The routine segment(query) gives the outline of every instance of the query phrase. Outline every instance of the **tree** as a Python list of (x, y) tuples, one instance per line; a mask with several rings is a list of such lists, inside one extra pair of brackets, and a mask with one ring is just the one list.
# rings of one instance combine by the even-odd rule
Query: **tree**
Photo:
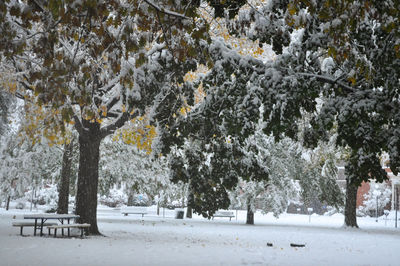
[[(336, 182), (336, 165), (339, 158), (335, 158), (336, 152), (331, 145), (321, 146), (314, 150), (310, 150), (306, 149), (296, 142), (288, 138), (283, 138), (277, 143), (272, 136), (267, 136), (259, 130), (247, 140), (249, 144), (256, 145), (256, 150), (250, 152), (256, 152), (259, 160), (263, 162), (263, 166), (268, 169), (268, 179), (259, 181), (249, 181), (239, 180), (238, 186), (230, 195), (232, 204), (241, 207), (245, 206), (253, 212), (258, 208), (265, 213), (272, 212), (277, 217), (282, 213), (287, 210), (288, 204), (292, 201), (303, 201), (306, 207), (316, 207), (312, 205), (315, 201), (338, 208), (343, 205), (343, 196)], [(246, 222), (251, 223), (251, 220)]]
[(1, 90), (0, 91), (0, 110), (1, 114), (0, 119), (0, 137), (1, 135), (1, 138), (7, 129), (9, 123), (8, 122), (9, 111), (11, 106), (12, 100), (12, 99), (9, 94)]
[(61, 171), (61, 151), (55, 146), (50, 147), (46, 144), (42, 144), (38, 143), (34, 145), (27, 141), (23, 141), (17, 134), (10, 136), (3, 144), (1, 148), (1, 170), (0, 174), (1, 182), (1, 190), (3, 195), (17, 197), (22, 196), (25, 190), (30, 187), (34, 190), (36, 189), (45, 182), (54, 183)]
[[(348, 182), (345, 225), (357, 227), (354, 204), (357, 187), (362, 181), (373, 178), (380, 182), (387, 177), (381, 167), (379, 157), (382, 151), (388, 151), (393, 169), (397, 172), (400, 162), (398, 149), (400, 141), (398, 136), (399, 120), (396, 114), (400, 106), (398, 99), (398, 89), (400, 58), (399, 1), (388, 1), (383, 4), (379, 1), (307, 1), (297, 0), (291, 1), (281, 0), (264, 4), (256, 0), (240, 10), (237, 17), (227, 16), (226, 22), (231, 32), (259, 41), (259, 45), (271, 45), (276, 55), (274, 59), (265, 62), (252, 58), (240, 56), (221, 41), (216, 41), (208, 48), (214, 62), (212, 70), (202, 79), (202, 85), (207, 96), (198, 111), (188, 116), (191, 123), (200, 117), (206, 117), (215, 123), (209, 126), (213, 129), (223, 124), (225, 135), (248, 137), (254, 131), (255, 121), (262, 112), (264, 123), (264, 131), (268, 136), (271, 132), (278, 141), (284, 135), (296, 139), (300, 124), (298, 120), (306, 112), (314, 116), (305, 135), (306, 142), (317, 146), (318, 140), (327, 140), (332, 126), (337, 125), (337, 145), (349, 149), (350, 155), (346, 163), (346, 170)], [(322, 108), (317, 108), (317, 102), (323, 98), (324, 102)], [(222, 16), (224, 12), (216, 12), (215, 16)], [(209, 130), (211, 136), (216, 130)]]
[[(103, 2), (85, 1), (17, 1), (9, 0), (1, 3), (0, 14), (2, 25), (0, 29), (1, 40), (0, 51), (4, 64), (17, 72), (18, 85), (35, 96), (40, 104), (50, 106), (59, 112), (63, 122), (73, 123), (79, 135), (80, 155), (76, 204), (76, 213), (80, 216), (79, 221), (91, 224), (89, 234), (99, 234), (96, 217), (99, 151), (100, 142), (130, 119), (149, 113), (152, 123), (162, 125), (171, 124), (176, 112), (182, 105), (184, 95), (190, 100), (191, 88), (182, 84), (184, 75), (187, 71), (196, 69), (197, 63), (196, 59), (201, 57), (202, 47), (207, 44), (207, 23), (198, 17), (196, 9), (200, 3), (196, 1), (184, 1), (177, 3), (162, 1), (156, 4), (151, 1), (107, 1)], [(64, 123), (59, 123), (62, 129)]]
[(132, 203), (133, 196), (136, 194), (146, 194), (151, 200), (159, 194), (161, 190), (167, 189), (169, 183), (167, 166), (164, 158), (152, 157), (145, 151), (138, 148), (143, 147), (143, 143), (150, 144), (147, 148), (151, 149), (151, 142), (152, 134), (142, 137), (144, 138), (134, 140), (136, 145), (134, 145), (132, 137), (139, 131), (129, 131), (131, 135), (124, 128), (120, 136), (117, 135), (112, 138), (108, 138), (103, 141), (100, 148), (101, 158), (99, 165), (99, 191), (100, 195), (106, 195), (113, 186), (122, 187), (124, 191), (128, 196), (128, 205)]
[(69, 143), (64, 144), (64, 148), (62, 160), (62, 166), (60, 180), (58, 187), (58, 200), (57, 213), (62, 214), (68, 213), (68, 208), (70, 189), (69, 191), (70, 185), (70, 181), (72, 173), (73, 154), (74, 140)]

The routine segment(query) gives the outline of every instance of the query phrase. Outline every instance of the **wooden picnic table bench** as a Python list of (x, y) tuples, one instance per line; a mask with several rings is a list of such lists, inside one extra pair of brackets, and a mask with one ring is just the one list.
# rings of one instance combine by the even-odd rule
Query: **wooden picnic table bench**
[(145, 207), (129, 206), (130, 207), (126, 207), (121, 210), (121, 213), (125, 215), (123, 216), (128, 216), (128, 214), (141, 214), (143, 218), (146, 213), (147, 215), (147, 208)]
[[(23, 233), (23, 227), (38, 227), (35, 229), (40, 229), (40, 224), (35, 224), (35, 222), (14, 222), (13, 221), (12, 226), (16, 227), (20, 227), (20, 234), (22, 237)], [(57, 225), (57, 223), (47, 222), (42, 224), (45, 226)]]
[(235, 217), (234, 213), (230, 211), (217, 211), (212, 217), (213, 220), (215, 216), (216, 217), (226, 217), (230, 218), (230, 222), (232, 218)]
[[(57, 233), (57, 229), (67, 229), (76, 228), (80, 229), (80, 236), (83, 237), (83, 230), (90, 227), (90, 224), (81, 224), (75, 223), (73, 224), (60, 224), (47, 226), (49, 234), (50, 236), (51, 234), (51, 229), (54, 229), (54, 237), (56, 237)], [(70, 230), (68, 230), (68, 237), (70, 237)]]

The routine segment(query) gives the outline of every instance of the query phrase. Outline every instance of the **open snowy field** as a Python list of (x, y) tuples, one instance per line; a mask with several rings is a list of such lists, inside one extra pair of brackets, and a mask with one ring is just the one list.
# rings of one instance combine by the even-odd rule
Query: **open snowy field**
[[(196, 216), (192, 219), (174, 219), (174, 211), (166, 210), (165, 215), (156, 216), (155, 207), (142, 219), (140, 215), (123, 216), (118, 209), (100, 207), (98, 211), (99, 229), (106, 237), (69, 238), (33, 237), (33, 228), (24, 228), (24, 237), (19, 236), (19, 229), (11, 226), (14, 216), (17, 221), (29, 210), (8, 210), (0, 209), (0, 265), (156, 265), (400, 265), (400, 229), (395, 229), (392, 221), (388, 221), (386, 227), (383, 219), (376, 223), (374, 218), (359, 218), (360, 230), (342, 228), (343, 215), (325, 216), (313, 215), (309, 222), (309, 216), (286, 214), (277, 219), (270, 215), (256, 213), (254, 226), (245, 225), (245, 212), (239, 211), (237, 219), (217, 218), (209, 220)], [(305, 248), (290, 248), (290, 243), (306, 244)], [(266, 243), (272, 243), (273, 247), (268, 247)]]

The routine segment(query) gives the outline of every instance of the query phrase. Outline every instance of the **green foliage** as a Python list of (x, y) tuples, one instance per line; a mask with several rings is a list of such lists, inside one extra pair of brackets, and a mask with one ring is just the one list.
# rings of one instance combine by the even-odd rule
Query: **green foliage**
[(194, 211), (206, 217), (210, 217), (219, 209), (225, 209), (229, 207), (230, 201), (228, 191), (233, 189), (238, 182), (239, 178), (247, 180), (267, 180), (268, 174), (262, 164), (254, 154), (250, 154), (234, 140), (212, 140), (207, 144), (199, 137), (195, 140), (187, 141), (182, 148), (174, 151), (170, 158), (171, 178), (173, 182), (183, 182), (189, 184), (189, 191), (193, 193), (193, 197), (189, 197), (188, 206), (192, 207)]
[[(400, 139), (398, 135), (400, 124), (397, 114), (400, 110), (399, 94), (400, 62), (399, 52), (400, 34), (400, 1), (332, 1), (282, 0), (271, 1), (266, 5), (256, 5), (239, 11), (239, 16), (226, 22), (231, 32), (244, 35), (253, 40), (258, 40), (261, 45), (271, 45), (276, 55), (274, 61), (260, 62), (237, 58), (227, 51), (214, 58), (214, 74), (209, 77), (213, 82), (208, 90), (217, 95), (228, 87), (234, 89), (222, 113), (230, 123), (225, 123), (227, 133), (234, 135), (244, 132), (245, 127), (240, 125), (249, 125), (257, 116), (249, 110), (257, 112), (263, 103), (264, 133), (272, 133), (278, 140), (282, 133), (292, 138), (296, 138), (299, 124), (297, 120), (302, 117), (305, 111), (311, 114), (311, 128), (307, 129), (306, 139), (315, 146), (319, 140), (326, 140), (330, 130), (337, 124), (337, 146), (351, 148), (351, 157), (347, 162), (346, 170), (350, 179), (357, 184), (370, 178), (374, 178), (380, 181), (386, 178), (386, 174), (381, 170), (379, 155), (384, 151), (389, 152), (392, 170), (396, 173), (400, 170)], [(232, 112), (245, 101), (251, 102), (255, 108), (248, 106), (240, 112)], [(317, 107), (317, 100), (322, 101), (322, 107)], [(256, 89), (260, 93), (256, 95), (251, 93)]]

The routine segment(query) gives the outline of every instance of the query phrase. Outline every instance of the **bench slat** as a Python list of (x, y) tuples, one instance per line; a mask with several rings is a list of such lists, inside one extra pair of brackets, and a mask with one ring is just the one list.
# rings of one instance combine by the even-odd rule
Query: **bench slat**
[(232, 217), (233, 218), (236, 216), (232, 213), (234, 212), (226, 211), (217, 211), (212, 217), (212, 218), (217, 217), (226, 217), (230, 218), (230, 222)]
[[(70, 229), (72, 228), (76, 228), (80, 229), (81, 235), (82, 238), (83, 236), (83, 232), (84, 228), (88, 228), (92, 225), (86, 223), (84, 224), (78, 224), (74, 223), (76, 224), (62, 224), (50, 226), (47, 226), (49, 233), (50, 236), (50, 230), (53, 229), (54, 229), (54, 237), (56, 237), (57, 233), (57, 229), (63, 229), (61, 230), (68, 229), (68, 238), (70, 235)], [(62, 233), (64, 232), (63, 230)]]
[[(12, 226), (18, 227), (23, 226), (23, 227), (28, 226), (35, 226), (35, 223), (33, 222), (14, 222), (13, 221)], [(57, 225), (57, 223), (46, 222), (42, 224), (45, 226)], [(37, 226), (41, 225), (39, 224), (41, 223), (37, 223)]]
[[(33, 222), (12, 222), (12, 226), (16, 227), (20, 227), (20, 234), (22, 237), (23, 233), (23, 227), (35, 227), (35, 223)], [(43, 222), (43, 226), (50, 226), (57, 225), (57, 223), (49, 222), (45, 222), (44, 224)], [(40, 228), (41, 224), (42, 223), (37, 223), (36, 225), (37, 227), (35, 228)]]
[(90, 227), (90, 224), (59, 224), (57, 225), (53, 225), (47, 226), (47, 228), (51, 229), (62, 228), (60, 229), (65, 228), (77, 228)]

